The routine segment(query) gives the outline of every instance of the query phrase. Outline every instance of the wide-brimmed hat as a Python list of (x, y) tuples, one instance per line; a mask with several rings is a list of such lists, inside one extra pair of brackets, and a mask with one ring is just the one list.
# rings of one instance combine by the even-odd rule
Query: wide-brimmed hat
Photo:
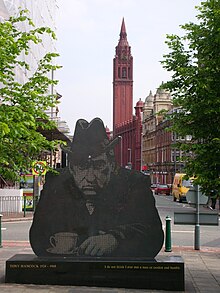
[(109, 140), (109, 139), (106, 133), (106, 130), (102, 121), (100, 118), (96, 118), (89, 122), (83, 119), (79, 119), (76, 123), (75, 131), (74, 134), (73, 139), (70, 145), (66, 147), (63, 147), (63, 150), (69, 154), (69, 159), (75, 163), (79, 163), (89, 159), (87, 158), (93, 158), (98, 156), (103, 153), (113, 153), (113, 149), (115, 145), (119, 139), (117, 138), (113, 140)]

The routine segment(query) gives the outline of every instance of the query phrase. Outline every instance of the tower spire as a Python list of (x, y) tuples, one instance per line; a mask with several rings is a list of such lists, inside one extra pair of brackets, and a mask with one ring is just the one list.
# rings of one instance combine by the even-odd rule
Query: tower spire
[(124, 46), (129, 46), (127, 39), (127, 36), (125, 24), (124, 18), (123, 16), (122, 22), (120, 34), (120, 38), (119, 43), (120, 44)]
[(126, 30), (124, 18), (123, 17), (121, 26), (120, 37), (118, 44), (115, 49), (115, 56), (113, 66), (113, 131), (115, 136), (115, 130), (118, 126), (127, 121), (131, 120), (133, 116), (132, 114), (133, 108), (133, 58), (131, 54), (131, 49), (128, 43)]
[(125, 24), (124, 18), (123, 16), (121, 28), (120, 37), (127, 37), (126, 29)]

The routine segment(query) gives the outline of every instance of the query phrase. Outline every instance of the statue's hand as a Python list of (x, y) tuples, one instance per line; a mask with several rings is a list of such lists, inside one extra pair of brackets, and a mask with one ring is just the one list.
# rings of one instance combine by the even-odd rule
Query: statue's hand
[(99, 256), (106, 255), (110, 255), (113, 250), (118, 246), (118, 242), (114, 236), (110, 234), (103, 234), (105, 235), (92, 236), (86, 239), (80, 246), (78, 252), (82, 255)]

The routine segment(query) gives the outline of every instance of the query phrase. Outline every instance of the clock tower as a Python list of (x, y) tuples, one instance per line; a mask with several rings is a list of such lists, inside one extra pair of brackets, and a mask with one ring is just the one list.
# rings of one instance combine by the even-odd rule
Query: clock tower
[(128, 43), (126, 30), (125, 23), (123, 18), (121, 27), (120, 36), (118, 44), (115, 49), (115, 56), (113, 62), (113, 131), (115, 135), (115, 129), (123, 123), (128, 121), (132, 119), (133, 103), (133, 58), (131, 54), (131, 49)]

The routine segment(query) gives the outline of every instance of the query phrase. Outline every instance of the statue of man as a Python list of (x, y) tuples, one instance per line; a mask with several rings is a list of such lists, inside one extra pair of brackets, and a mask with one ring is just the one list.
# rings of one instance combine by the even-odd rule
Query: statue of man
[(36, 209), (30, 233), (30, 242), (34, 252), (40, 256), (115, 257), (135, 257), (154, 258), (162, 247), (164, 238), (161, 221), (155, 206), (155, 201), (150, 188), (150, 179), (140, 172), (123, 168), (116, 163), (114, 153), (114, 148), (117, 138), (112, 141), (108, 139), (102, 120), (95, 118), (90, 123), (82, 119), (77, 121), (74, 135), (71, 145), (64, 150), (68, 153), (68, 167), (59, 170), (59, 175), (49, 173), (46, 177), (46, 181)]

